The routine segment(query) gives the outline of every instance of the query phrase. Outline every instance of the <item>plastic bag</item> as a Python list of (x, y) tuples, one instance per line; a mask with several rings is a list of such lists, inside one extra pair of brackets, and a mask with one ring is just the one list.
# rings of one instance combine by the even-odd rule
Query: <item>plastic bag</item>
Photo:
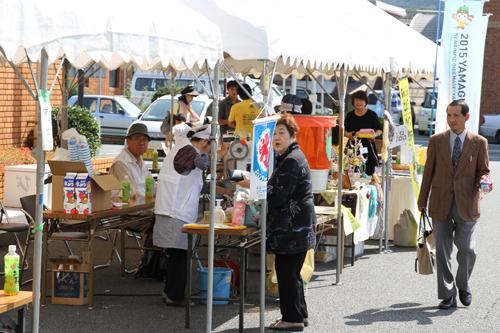
[(414, 247), (417, 245), (417, 241), (418, 225), (411, 211), (405, 209), (398, 220), (397, 224), (394, 227), (394, 245), (404, 247)]
[[(304, 288), (308, 284), (312, 277), (314, 270), (315, 264), (314, 252), (314, 248), (307, 251), (301, 271), (301, 275), (303, 282)], [(275, 266), (273, 263), (273, 267), (271, 272), (268, 276), (266, 280), (266, 284), (269, 291), (275, 294), (279, 295), (278, 282)]]

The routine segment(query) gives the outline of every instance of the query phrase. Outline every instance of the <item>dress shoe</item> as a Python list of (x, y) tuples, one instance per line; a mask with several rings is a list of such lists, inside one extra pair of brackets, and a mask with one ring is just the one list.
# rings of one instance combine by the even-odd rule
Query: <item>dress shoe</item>
[[(308, 325), (308, 318), (304, 318), (303, 320), (304, 322), (304, 327), (307, 327)], [(282, 321), (282, 318), (280, 318), (276, 320), (276, 324), (277, 323), (280, 321)]]
[[(187, 305), (187, 299), (185, 298), (181, 300), (173, 300), (167, 297), (166, 300), (166, 304), (167, 306), (178, 307), (186, 307)], [(195, 303), (191, 303), (190, 305), (191, 307), (195, 306)]]
[(464, 306), (468, 306), (470, 305), (472, 300), (472, 296), (470, 292), (459, 290), (459, 297), (461, 302)]
[(456, 297), (457, 296), (453, 296), (448, 299), (443, 300), (439, 305), (438, 308), (441, 309), (449, 309), (457, 306)]
[(274, 324), (271, 324), (269, 328), (271, 329), (269, 330), (289, 331), (303, 331), (304, 327), (304, 323), (295, 323), (285, 322), (280, 320)]

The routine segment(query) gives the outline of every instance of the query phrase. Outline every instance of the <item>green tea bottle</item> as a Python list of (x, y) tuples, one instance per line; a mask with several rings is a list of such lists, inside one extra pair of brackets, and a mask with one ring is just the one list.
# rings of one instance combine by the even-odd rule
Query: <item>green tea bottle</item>
[(20, 258), (16, 251), (16, 245), (9, 245), (8, 250), (9, 252), (5, 255), (4, 259), (5, 267), (5, 277), (4, 292), (5, 296), (13, 296), (18, 295), (19, 291), (19, 264)]
[(130, 181), (128, 175), (124, 175), (124, 180), (122, 182), (123, 189), (122, 192), (122, 202), (126, 202), (129, 203), (130, 201)]

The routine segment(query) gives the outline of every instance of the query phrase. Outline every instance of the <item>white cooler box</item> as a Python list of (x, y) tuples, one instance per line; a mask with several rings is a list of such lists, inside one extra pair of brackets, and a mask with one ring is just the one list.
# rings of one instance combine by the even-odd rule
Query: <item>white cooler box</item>
[[(26, 196), (36, 194), (36, 179), (37, 167), (36, 163), (31, 165), (25, 165), (7, 166), (5, 167), (4, 186), (4, 205), (8, 207), (21, 207), (20, 198)], [(52, 184), (46, 184), (44, 187), (44, 204), (51, 209), (52, 189)], [(46, 164), (45, 169), (44, 180), (50, 176), (50, 168)]]

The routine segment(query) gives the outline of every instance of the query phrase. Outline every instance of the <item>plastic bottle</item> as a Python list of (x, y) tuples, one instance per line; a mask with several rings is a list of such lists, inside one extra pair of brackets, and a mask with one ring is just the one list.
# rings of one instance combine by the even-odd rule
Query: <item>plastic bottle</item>
[(156, 148), (155, 148), (153, 152), (152, 163), (152, 169), (157, 170), (158, 168), (158, 152)]
[(145, 197), (147, 200), (153, 198), (153, 185), (154, 181), (153, 177), (146, 177), (145, 182)]
[(215, 224), (223, 224), (225, 221), (225, 213), (222, 208), (221, 203), (223, 199), (216, 199), (217, 203), (217, 205), (215, 208), (214, 216)]
[(123, 187), (122, 194), (122, 202), (126, 202), (129, 203), (130, 201), (130, 181), (128, 175), (126, 175), (125, 174), (124, 179), (122, 182)]
[(19, 264), (20, 258), (16, 251), (16, 245), (9, 245), (8, 250), (9, 252), (4, 256), (5, 270), (5, 277), (4, 292), (5, 296), (13, 296), (18, 295), (19, 291)]

